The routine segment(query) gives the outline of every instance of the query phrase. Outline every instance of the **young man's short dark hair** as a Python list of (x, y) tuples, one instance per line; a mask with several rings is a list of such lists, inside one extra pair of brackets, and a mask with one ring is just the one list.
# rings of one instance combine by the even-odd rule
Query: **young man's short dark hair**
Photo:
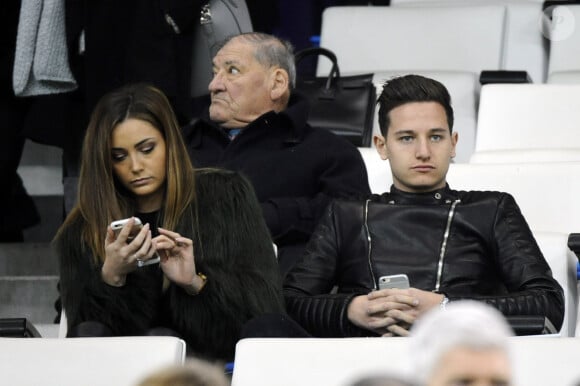
[(377, 103), (379, 106), (379, 124), (382, 136), (386, 136), (390, 122), (389, 112), (395, 108), (401, 105), (412, 102), (436, 102), (442, 105), (445, 110), (450, 131), (452, 131), (454, 119), (454, 115), (451, 103), (451, 98), (448, 91), (443, 84), (435, 80), (418, 75), (411, 74), (391, 79), (385, 82)]

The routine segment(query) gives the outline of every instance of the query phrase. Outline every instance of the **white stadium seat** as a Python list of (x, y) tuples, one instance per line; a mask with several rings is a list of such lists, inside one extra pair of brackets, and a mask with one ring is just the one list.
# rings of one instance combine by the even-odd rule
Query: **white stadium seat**
[(578, 304), (577, 269), (577, 256), (567, 247), (568, 233), (534, 232), (534, 236), (542, 252), (552, 271), (553, 276), (563, 288), (565, 299), (565, 313), (562, 327), (558, 335), (564, 337), (575, 337), (578, 319)]
[[(232, 386), (296, 386), (347, 386), (364, 376), (382, 374), (394, 375), (409, 372), (411, 357), (408, 338), (347, 338), (327, 339), (308, 338), (274, 339), (244, 339), (237, 344)], [(525, 386), (543, 386), (547, 385), (572, 386), (580, 379), (580, 370), (576, 364), (576, 360), (580, 355), (580, 338), (514, 337), (509, 339), (508, 347), (512, 355), (515, 384)]]
[(475, 150), (469, 162), (476, 163), (511, 163), (580, 161), (580, 84), (490, 84), (482, 87), (479, 106)]
[[(423, 7), (420, 13), (414, 8), (381, 6), (369, 7), (365, 6), (330, 7), (323, 10), (320, 45), (333, 51), (337, 56), (342, 73), (356, 73), (390, 71), (453, 71), (479, 73), (484, 69), (500, 69), (502, 57), (501, 50), (504, 37), (505, 7), (491, 5), (475, 7), (470, 6), (446, 8), (438, 7)], [(320, 61), (317, 74), (328, 74), (331, 65), (325, 61)]]
[(580, 83), (580, 42), (580, 4), (571, 4), (554, 7), (552, 11), (552, 17), (548, 28), (551, 32), (550, 43), (550, 55), (548, 69), (548, 83)]
[(391, 0), (391, 7), (431, 7), (435, 6), (450, 7), (461, 7), (470, 6), (477, 7), (483, 5), (493, 5), (504, 6), (506, 11), (504, 41), (502, 47), (502, 59), (499, 70), (526, 70), (534, 83), (543, 83), (546, 79), (548, 63), (548, 49), (540, 28), (540, 22), (542, 15), (542, 6), (543, 0), (532, 1), (528, 0)]
[(183, 363), (185, 356), (185, 342), (179, 338), (164, 336), (166, 337), (126, 337), (104, 338), (73, 338), (69, 339), (47, 338), (0, 338), (0, 375), (3, 385), (34, 386), (80, 386), (134, 386), (143, 378), (156, 370), (170, 365)]
[[(476, 125), (479, 85), (478, 79), (481, 71), (501, 68), (506, 12), (503, 6), (483, 5), (475, 7), (429, 7), (418, 12), (414, 8), (379, 6), (369, 7), (361, 6), (329, 7), (323, 11), (320, 45), (336, 53), (342, 74), (373, 73), (378, 94), (384, 80), (396, 75), (415, 73), (437, 79), (448, 87), (457, 116), (456, 129), (464, 139), (458, 150), (457, 162), (468, 162), (473, 151)], [(326, 75), (330, 69), (330, 63), (324, 59), (320, 59), (317, 68), (318, 75)], [(375, 118), (374, 133), (378, 133), (378, 125)]]
[[(559, 163), (491, 164), (451, 164), (447, 176), (447, 180), (451, 188), (457, 190), (490, 190), (507, 192), (513, 195), (532, 230), (537, 231), (550, 232), (571, 233), (580, 231), (580, 201), (578, 197), (580, 190), (580, 163), (569, 162)], [(390, 170), (389, 162), (381, 160), (375, 149), (367, 148), (359, 148), (367, 169), (371, 191), (378, 194), (388, 191), (392, 183), (392, 176)]]

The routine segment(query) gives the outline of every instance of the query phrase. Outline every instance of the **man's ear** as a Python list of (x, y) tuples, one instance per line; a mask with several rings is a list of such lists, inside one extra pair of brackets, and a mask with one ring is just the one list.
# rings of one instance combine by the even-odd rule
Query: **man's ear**
[(281, 68), (274, 68), (271, 74), (271, 98), (273, 101), (277, 101), (285, 96), (289, 91), (289, 77), (287, 72)]
[(451, 153), (450, 157), (453, 158), (456, 156), (456, 147), (458, 140), (458, 134), (457, 132), (453, 132), (451, 136), (451, 140), (452, 146)]
[(373, 137), (373, 141), (375, 145), (375, 147), (382, 160), (387, 160), (388, 158), (388, 153), (386, 143), (386, 138), (381, 135), (374, 135)]

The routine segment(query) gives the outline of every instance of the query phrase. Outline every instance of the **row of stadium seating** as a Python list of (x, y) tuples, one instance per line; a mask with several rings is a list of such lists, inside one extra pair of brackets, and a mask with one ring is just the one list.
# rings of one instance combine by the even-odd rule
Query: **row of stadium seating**
[[(449, 88), (456, 115), (456, 128), (461, 137), (456, 162), (468, 162), (475, 146), (482, 83), (490, 81), (481, 75), (483, 71), (503, 71), (492, 76), (501, 77), (504, 82), (524, 82), (520, 72), (525, 71), (533, 84), (571, 84), (580, 82), (580, 28), (575, 28), (576, 20), (580, 20), (580, 4), (543, 8), (542, 2), (517, 0), (494, 0), (488, 1), (466, 0), (394, 0), (391, 6), (351, 6), (327, 8), (323, 13), (320, 45), (336, 53), (342, 74), (373, 73), (378, 93), (383, 82), (391, 77), (408, 73), (415, 73), (438, 79)], [(319, 77), (330, 72), (330, 61), (320, 58), (317, 70)], [(375, 118), (374, 133), (379, 132)]]

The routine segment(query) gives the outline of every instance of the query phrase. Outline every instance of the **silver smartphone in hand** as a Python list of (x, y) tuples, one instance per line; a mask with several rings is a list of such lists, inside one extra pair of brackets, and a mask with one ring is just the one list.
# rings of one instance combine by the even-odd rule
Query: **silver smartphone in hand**
[[(138, 217), (134, 217), (134, 223), (127, 238), (127, 243), (131, 242), (137, 235), (141, 230), (143, 226), (142, 221)], [(111, 223), (111, 227), (115, 234), (117, 238), (119, 233), (123, 227), (131, 218), (125, 218), (127, 219), (116, 220)], [(147, 260), (138, 260), (138, 267), (143, 267), (148, 265), (155, 264), (160, 262), (160, 256), (156, 253), (153, 257)]]
[[(139, 233), (143, 226), (142, 222), (138, 217), (134, 217), (135, 221), (127, 238), (127, 242), (131, 242), (135, 236)], [(112, 229), (115, 234), (115, 237), (118, 237), (119, 233), (123, 227), (130, 219), (130, 218), (123, 219), (114, 221), (110, 224)]]
[(394, 289), (392, 288), (401, 289), (406, 289), (410, 287), (408, 278), (406, 274), (398, 274), (394, 275), (390, 275), (382, 276), (379, 279), (379, 289)]

